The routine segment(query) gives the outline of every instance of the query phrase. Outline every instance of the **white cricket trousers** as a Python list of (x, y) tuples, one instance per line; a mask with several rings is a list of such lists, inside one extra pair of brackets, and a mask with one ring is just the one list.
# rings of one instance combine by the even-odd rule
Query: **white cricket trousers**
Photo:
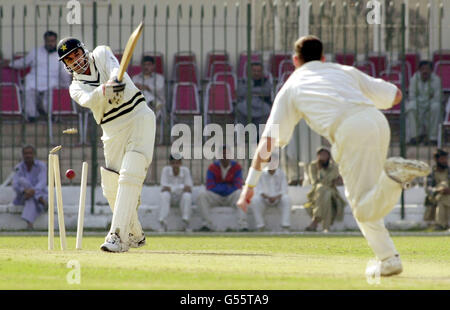
[(385, 117), (378, 109), (364, 107), (347, 116), (338, 126), (334, 134), (334, 142), (332, 146), (332, 156), (339, 165), (339, 169), (345, 185), (345, 194), (350, 204), (353, 214), (362, 233), (377, 257), (382, 260), (398, 253), (385, 227), (383, 218), (392, 210), (399, 199), (402, 189), (401, 185), (390, 179), (384, 172), (384, 166), (387, 156), (390, 138), (390, 127)]
[(267, 207), (276, 207), (280, 208), (281, 212), (281, 226), (285, 228), (290, 227), (290, 221), (291, 203), (290, 199), (288, 195), (283, 195), (277, 203), (271, 204), (265, 199), (260, 195), (253, 198), (249, 208), (253, 213), (255, 220), (257, 229), (259, 229), (265, 226), (264, 217), (264, 212)]
[[(135, 116), (115, 127), (114, 124), (108, 124), (107, 131), (103, 125), (104, 134), (102, 138), (104, 146), (105, 163), (107, 168), (119, 172), (123, 164), (122, 162), (126, 153), (131, 152), (135, 152), (143, 155), (146, 160), (145, 167), (141, 167), (144, 175), (152, 161), (154, 147), (155, 133), (155, 115), (144, 103), (144, 108), (136, 107)], [(139, 227), (135, 230), (141, 230), (141, 226), (138, 219), (137, 208), (139, 201), (138, 201), (142, 188), (143, 183), (141, 183), (136, 196), (133, 193), (124, 213), (119, 217), (113, 216), (113, 220), (111, 226), (111, 232), (115, 226), (121, 227), (120, 232), (128, 232), (131, 227)], [(128, 240), (128, 234), (121, 234), (121, 238), (124, 243)], [(116, 212), (116, 207), (113, 211)]]
[(192, 194), (189, 192), (184, 192), (180, 194), (172, 193), (168, 191), (162, 191), (160, 197), (160, 208), (159, 221), (165, 222), (169, 213), (171, 204), (173, 206), (178, 204), (180, 208), (183, 220), (187, 222), (190, 220), (192, 211)]

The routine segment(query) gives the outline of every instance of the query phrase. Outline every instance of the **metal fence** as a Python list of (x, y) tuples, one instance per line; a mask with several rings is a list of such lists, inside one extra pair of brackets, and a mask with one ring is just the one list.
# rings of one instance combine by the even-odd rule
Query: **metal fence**
[[(170, 124), (174, 117), (172, 102), (176, 81), (175, 55), (195, 55), (195, 70), (198, 81), (193, 81), (198, 90), (199, 108), (197, 115), (204, 116), (208, 83), (210, 82), (208, 61), (213, 51), (224, 53), (238, 81), (250, 81), (250, 66), (242, 65), (259, 58), (263, 62), (266, 76), (272, 81), (272, 100), (282, 83), (278, 65), (282, 60), (290, 58), (294, 41), (300, 36), (308, 33), (316, 35), (323, 39), (327, 61), (345, 62), (351, 65), (359, 65), (370, 59), (374, 62), (377, 76), (383, 71), (388, 74), (396, 67), (400, 72), (397, 83), (403, 91), (404, 97), (400, 111), (386, 114), (393, 128), (390, 155), (399, 155), (431, 161), (434, 145), (408, 145), (406, 139), (406, 112), (409, 80), (407, 55), (417, 54), (421, 59), (446, 60), (447, 53), (434, 53), (450, 47), (443, 34), (450, 28), (444, 21), (450, 8), (450, 3), (422, 0), (406, 4), (402, 1), (243, 1), (182, 1), (157, 2), (150, 4), (144, 1), (130, 1), (126, 4), (113, 5), (104, 1), (80, 2), (81, 24), (68, 24), (66, 20), (67, 9), (65, 4), (54, 4), (0, 3), (0, 50), (2, 58), (1, 83), (12, 83), (16, 85), (2, 84), (0, 94), (0, 180), (4, 180), (21, 158), (21, 146), (30, 143), (36, 146), (38, 159), (46, 160), (48, 151), (55, 145), (62, 144), (61, 161), (62, 170), (80, 167), (82, 161), (90, 162), (90, 184), (99, 184), (98, 169), (104, 162), (99, 130), (89, 112), (77, 107), (74, 113), (63, 111), (64, 92), (54, 91), (46, 98), (50, 111), (41, 116), (34, 123), (26, 122), (23, 109), (16, 114), (7, 113), (17, 89), (22, 108), (27, 100), (27, 64), (17, 70), (8, 69), (9, 60), (22, 57), (43, 44), (42, 35), (47, 30), (54, 30), (59, 37), (72, 36), (80, 38), (91, 52), (97, 45), (108, 45), (119, 57), (129, 35), (140, 21), (144, 20), (144, 31), (133, 58), (133, 68), (138, 68), (142, 55), (153, 55), (157, 61), (157, 68), (165, 78), (165, 91), (166, 104), (158, 124), (157, 143), (150, 172), (145, 181), (146, 184), (158, 184), (162, 167), (167, 164), (172, 141)], [(300, 164), (314, 160), (316, 146), (327, 143), (301, 123), (295, 131), (292, 142), (282, 153), (282, 166), (292, 184), (298, 184), (304, 175)], [(196, 184), (202, 184), (210, 161), (204, 158), (184, 161), (191, 170)], [(444, 105), (449, 89), (442, 89), (440, 107), (440, 124), (444, 118)], [(381, 3), (380, 24), (371, 23), (369, 19), (377, 20), (376, 12), (369, 2)], [(79, 127), (80, 136), (65, 136), (61, 131), (69, 127)], [(249, 105), (252, 95), (252, 85), (247, 82), (245, 99)], [(188, 118), (178, 118), (179, 122), (192, 122), (194, 112)], [(65, 184), (79, 184), (79, 176), (72, 181), (64, 180)], [(446, 140), (446, 128), (441, 126), (442, 137)], [(241, 160), (244, 169), (248, 167), (249, 160)], [(46, 59), (38, 59), (36, 54), (35, 63), (41, 63)], [(209, 121), (220, 122), (220, 117)], [(34, 71), (36, 82), (38, 72)], [(189, 102), (189, 108), (196, 106)], [(60, 70), (59, 75), (67, 74)], [(238, 100), (233, 100), (234, 107)]]

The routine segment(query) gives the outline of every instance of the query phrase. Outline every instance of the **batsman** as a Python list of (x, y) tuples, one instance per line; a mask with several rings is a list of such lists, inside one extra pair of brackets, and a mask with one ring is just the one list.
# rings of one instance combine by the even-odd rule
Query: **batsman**
[(113, 215), (110, 230), (101, 246), (101, 250), (109, 252), (126, 252), (131, 247), (142, 247), (145, 243), (145, 236), (138, 218), (137, 210), (140, 203), (140, 196), (144, 180), (153, 155), (155, 134), (155, 113), (147, 106), (144, 96), (120, 66), (118, 61), (108, 46), (98, 46), (90, 53), (77, 38), (65, 38), (59, 42), (57, 49), (59, 56), (59, 60), (63, 62), (67, 71), (74, 77), (70, 86), (70, 97), (81, 106), (91, 110), (96, 123), (100, 125), (103, 131), (102, 140), (104, 147), (105, 167), (101, 167), (101, 182), (103, 193), (113, 211)]

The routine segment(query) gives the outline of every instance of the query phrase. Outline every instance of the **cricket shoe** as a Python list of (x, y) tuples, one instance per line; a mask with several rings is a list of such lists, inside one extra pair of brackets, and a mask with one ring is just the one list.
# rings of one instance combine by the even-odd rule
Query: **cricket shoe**
[(378, 260), (376, 264), (372, 264), (366, 268), (366, 276), (372, 277), (378, 274), (382, 276), (390, 276), (400, 274), (403, 270), (402, 264), (399, 256), (398, 254), (381, 261)]
[(132, 248), (138, 248), (144, 246), (146, 243), (146, 239), (144, 233), (142, 233), (141, 237), (136, 237), (132, 234), (130, 232), (129, 237), (129, 247)]
[(102, 244), (101, 249), (102, 250), (108, 252), (124, 252), (128, 251), (129, 247), (127, 244), (121, 242), (121, 240), (118, 234), (114, 233), (107, 236), (105, 243)]
[(384, 167), (386, 174), (392, 179), (397, 182), (401, 184), (403, 188), (407, 188), (409, 185), (415, 178), (427, 176), (431, 171), (429, 165), (424, 162), (416, 160), (410, 160), (399, 157), (391, 157), (386, 160)]

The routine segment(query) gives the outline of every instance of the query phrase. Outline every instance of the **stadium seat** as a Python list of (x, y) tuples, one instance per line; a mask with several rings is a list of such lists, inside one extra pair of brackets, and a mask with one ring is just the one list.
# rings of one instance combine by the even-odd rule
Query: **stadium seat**
[(369, 55), (368, 60), (372, 62), (374, 64), (375, 70), (375, 77), (378, 77), (381, 72), (386, 70), (387, 64), (387, 56), (383, 54), (372, 54), (374, 55)]
[(216, 115), (227, 116), (231, 116), (233, 112), (232, 98), (230, 88), (227, 82), (217, 81), (208, 83), (206, 89), (206, 93), (204, 107), (204, 116), (205, 124), (207, 124), (209, 116)]
[(194, 53), (193, 52), (185, 51), (181, 51), (174, 54), (172, 68), (172, 80), (176, 80), (175, 76), (175, 72), (176, 66), (179, 63), (193, 63), (195, 67), (195, 68), (197, 72), (197, 66), (196, 57)]
[(236, 102), (237, 98), (237, 80), (235, 74), (230, 72), (219, 72), (215, 74), (214, 73), (213, 80), (215, 82), (219, 81), (224, 82), (226, 82), (229, 86), (231, 94), (232, 100), (234, 102)]
[(171, 117), (171, 128), (178, 116), (196, 115), (200, 115), (200, 106), (197, 86), (193, 83), (186, 82), (174, 83), (172, 100)]
[(278, 82), (276, 87), (275, 92), (272, 96), (272, 98), (275, 98), (276, 95), (284, 84), (288, 79), (293, 72), (294, 71), (287, 71), (282, 74)]
[(18, 71), (8, 66), (3, 66), (5, 67), (0, 67), (1, 72), (0, 75), (0, 83), (11, 83), (19, 85), (20, 83), (19, 78)]
[(233, 72), (233, 68), (232, 67), (228, 62), (216, 61), (212, 63), (210, 69), (209, 77), (213, 78), (215, 74), (221, 72), (228, 72), (232, 73)]
[[(19, 78), (22, 79), (31, 71), (31, 67), (29, 66), (22, 68), (17, 70), (19, 75)], [(25, 57), (27, 53), (21, 52), (17, 52), (15, 53), (14, 54), (14, 60), (20, 59)]]
[[(402, 71), (402, 65), (401, 61), (394, 61), (389, 64), (387, 70), (385, 71), (383, 71), (383, 73), (390, 72), (397, 72), (401, 73)], [(406, 73), (405, 78), (405, 86), (407, 90), (409, 86), (409, 82), (412, 76), (411, 64), (409, 62), (405, 61), (405, 69)], [(399, 80), (399, 83), (401, 83), (401, 80)]]
[(394, 70), (387, 70), (381, 72), (379, 77), (384, 80), (392, 83), (399, 87), (401, 86), (401, 72)]
[(174, 77), (174, 81), (177, 83), (182, 82), (189, 82), (193, 83), (197, 85), (199, 81), (197, 77), (197, 72), (195, 63), (191, 62), (180, 62), (175, 65)]
[(295, 69), (295, 67), (291, 59), (285, 59), (280, 62), (278, 70), (278, 77), (281, 77), (283, 73), (288, 72), (293, 72)]
[(347, 65), (351, 66), (355, 61), (355, 54), (351, 53), (336, 53), (335, 56), (335, 62), (336, 62), (343, 65)]
[(211, 72), (211, 67), (214, 62), (227, 62), (229, 61), (229, 57), (227, 52), (225, 51), (212, 51), (207, 54), (205, 70), (204, 76), (207, 80), (213, 77), (209, 75)]
[(439, 61), (450, 61), (450, 50), (438, 50), (433, 53), (433, 64), (435, 64)]
[[(438, 147), (444, 147), (446, 142), (446, 138), (445, 140), (447, 130), (450, 128), (450, 98), (446, 105), (445, 112), (445, 116), (444, 120), (439, 128), (438, 137)], [(444, 146), (443, 144), (444, 142)]]
[[(237, 71), (237, 77), (238, 79), (242, 79), (246, 77), (247, 63), (247, 52), (241, 52), (239, 56), (239, 59)], [(254, 51), (251, 55), (251, 61), (254, 62), (261, 62), (262, 64), (262, 57), (261, 53), (255, 52)]]
[(361, 71), (373, 77), (375, 77), (376, 73), (375, 69), (375, 65), (370, 61), (357, 61), (353, 63), (353, 66), (360, 70)]
[(123, 55), (123, 50), (116, 50), (113, 52), (115, 57), (116, 57), (119, 62), (119, 64)]
[(5, 82), (6, 83), (0, 83), (0, 115), (3, 117), (22, 117), (22, 108), (21, 99), (19, 91), (19, 88), (17, 84)]
[(148, 51), (144, 53), (144, 56), (150, 56), (154, 58), (155, 62), (155, 72), (160, 74), (164, 75), (164, 67), (163, 54), (159, 52), (156, 52)]
[(435, 64), (434, 69), (434, 73), (440, 77), (441, 79), (442, 86), (442, 90), (445, 92), (450, 92), (450, 60), (446, 60), (448, 61), (439, 61)]
[[(80, 140), (80, 143), (83, 143), (83, 136), (82, 113), (78, 113), (75, 104), (70, 96), (69, 89), (52, 89), (51, 109), (51, 115), (62, 118), (78, 118), (78, 124)], [(53, 138), (52, 129), (53, 117), (49, 117), (48, 120), (50, 140), (50, 143), (53, 144)]]
[(284, 60), (289, 60), (293, 57), (291, 53), (279, 52), (275, 52), (275, 53), (271, 55), (269, 60), (270, 72), (272, 76), (274, 79), (278, 79), (279, 67), (280, 63)]
[(418, 67), (420, 60), (420, 55), (419, 53), (409, 52), (407, 53), (405, 53), (405, 60), (410, 64), (411, 74), (413, 74), (418, 68)]
[(141, 73), (142, 71), (142, 69), (140, 65), (129, 65), (129, 66), (127, 70), (128, 75), (131, 77), (132, 77)]

